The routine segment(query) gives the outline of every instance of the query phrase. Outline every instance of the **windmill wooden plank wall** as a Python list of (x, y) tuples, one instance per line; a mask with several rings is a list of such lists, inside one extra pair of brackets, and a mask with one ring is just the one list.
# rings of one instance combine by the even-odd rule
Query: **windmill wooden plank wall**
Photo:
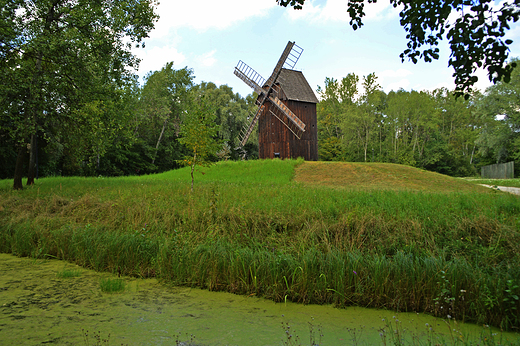
[(274, 89), (278, 97), (306, 126), (304, 131), (299, 139), (282, 121), (289, 125), (289, 120), (285, 117), (280, 118), (276, 116), (276, 110), (271, 103), (266, 103), (263, 111), (258, 121), (259, 125), (259, 157), (263, 159), (268, 158), (293, 158), (302, 157), (306, 160), (310, 161), (314, 161), (318, 160), (318, 146), (316, 104), (319, 102), (302, 73), (298, 71), (283, 69), (278, 80), (279, 87)]
[[(267, 81), (251, 68), (241, 61), (236, 65), (234, 74), (241, 79), (259, 95), (257, 101), (258, 108), (249, 125), (245, 127), (242, 133), (241, 145), (244, 146), (257, 122), (259, 123), (259, 157), (263, 159), (268, 158), (295, 158), (302, 157), (306, 160), (318, 160), (317, 121), (316, 110), (317, 98), (302, 73), (293, 69), (303, 50), (292, 42), (288, 43), (270, 77)], [(286, 65), (292, 69), (282, 68)]]

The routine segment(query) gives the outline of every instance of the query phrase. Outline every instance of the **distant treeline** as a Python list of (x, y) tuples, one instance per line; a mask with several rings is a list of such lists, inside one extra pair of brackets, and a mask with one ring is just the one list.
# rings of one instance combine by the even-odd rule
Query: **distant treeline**
[[(320, 161), (389, 162), (409, 165), (454, 176), (467, 176), (476, 175), (481, 166), (520, 159), (519, 115), (520, 107), (520, 70), (515, 70), (510, 83), (500, 83), (489, 88), (483, 93), (476, 91), (467, 101), (462, 97), (456, 99), (448, 89), (437, 89), (431, 92), (398, 90), (385, 93), (378, 84), (374, 73), (362, 78), (352, 73), (339, 80), (326, 77), (324, 88), (318, 87), (318, 124)], [(127, 79), (111, 92), (88, 97), (88, 101), (76, 104), (74, 109), (55, 107), (51, 118), (38, 117), (37, 134), (32, 142), (37, 176), (112, 176), (156, 173), (178, 168), (178, 163), (186, 154), (186, 148), (178, 142), (181, 123), (189, 116), (189, 103), (194, 101), (193, 94), (203, 95), (215, 111), (219, 139), (223, 144), (221, 150), (214, 155), (213, 160), (239, 160), (243, 152), (237, 150), (240, 131), (255, 108), (255, 94), (250, 94), (245, 99), (226, 85), (218, 86), (212, 83), (193, 84), (194, 73), (190, 68), (174, 69), (173, 63), (168, 63), (159, 71), (149, 72), (142, 87), (135, 79)], [(18, 154), (19, 131), (14, 131), (13, 105), (2, 101), (0, 127), (0, 179), (13, 178)], [(253, 133), (246, 148), (247, 158), (258, 158), (257, 134)], [(28, 170), (31, 147), (27, 146), (23, 172)]]
[(323, 89), (317, 89), (321, 100), (318, 107), (319, 152), (321, 160), (363, 162), (386, 162), (404, 164), (454, 176), (469, 176), (477, 174), (481, 166), (520, 159), (520, 71), (516, 69), (510, 83), (499, 83), (487, 89), (484, 93), (474, 92), (468, 100), (454, 97), (453, 93), (443, 88), (428, 92), (398, 90), (385, 94), (377, 83), (377, 78), (373, 73), (360, 79), (356, 74), (349, 74), (341, 80), (327, 78)]

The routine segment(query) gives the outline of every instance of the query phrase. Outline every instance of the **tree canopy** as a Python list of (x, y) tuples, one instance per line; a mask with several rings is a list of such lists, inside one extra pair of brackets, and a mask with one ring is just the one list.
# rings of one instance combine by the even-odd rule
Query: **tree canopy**
[(52, 132), (54, 138), (67, 136), (66, 123), (74, 123), (69, 129), (84, 130), (78, 136), (93, 147), (94, 154), (99, 158), (103, 153), (105, 144), (124, 119), (116, 119), (124, 112), (115, 112), (121, 99), (120, 89), (132, 81), (132, 75), (127, 68), (137, 66), (138, 61), (130, 52), (131, 45), (141, 45), (158, 18), (154, 11), (156, 2), (152, 0), (119, 1), (55, 0), (27, 1), (11, 0), (4, 3), (0, 12), (0, 72), (3, 82), (0, 109), (1, 114), (0, 129), (7, 131), (14, 142), (17, 158), (14, 183), (15, 190), (22, 188), (21, 180), (25, 154), (28, 149), (30, 156), (29, 163), (28, 184), (33, 183), (36, 160), (37, 135), (49, 136)]
[(380, 89), (375, 74), (370, 74), (361, 78), (351, 72), (340, 81), (332, 78), (326, 78), (324, 88), (318, 88), (322, 100), (317, 106), (320, 160), (360, 162), (388, 162), (409, 165), (451, 175), (466, 176), (475, 174), (475, 143), (481, 126), (473, 103), (463, 99), (457, 99), (446, 89), (440, 89), (430, 92), (421, 92), (400, 90), (386, 94)]
[[(495, 6), (494, 0), (448, 0), (436, 1), (390, 0), (391, 6), (400, 8), (400, 23), (407, 33), (406, 37), (408, 41), (407, 46), (400, 55), (403, 62), (406, 58), (416, 63), (421, 59), (427, 62), (439, 59), (439, 42), (444, 39), (448, 40), (451, 52), (448, 64), (453, 67), (456, 87), (455, 91), (458, 96), (464, 94), (467, 99), (473, 85), (477, 82), (476, 69), (481, 68), (487, 70), (489, 80), (496, 84), (500, 81), (509, 82), (512, 71), (516, 64), (506, 64), (509, 56), (509, 45), (514, 41), (504, 38), (512, 22), (517, 22), (520, 16), (519, 0), (506, 0)], [(372, 4), (378, 0), (349, 0), (347, 12), (350, 17), (350, 24), (355, 31), (363, 25), (365, 3)], [(296, 9), (302, 9), (305, 0), (277, 0), (280, 6), (290, 6)]]

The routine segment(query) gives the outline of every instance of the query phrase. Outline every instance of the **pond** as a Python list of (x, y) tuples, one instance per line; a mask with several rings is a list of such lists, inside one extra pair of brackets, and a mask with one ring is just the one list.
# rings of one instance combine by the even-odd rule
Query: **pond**
[[(125, 289), (118, 293), (103, 293), (99, 281), (108, 278), (116, 279), (117, 275), (91, 271), (63, 261), (22, 258), (0, 253), (0, 345), (88, 345), (269, 345), (357, 345), (394, 344), (398, 337), (421, 344), (436, 343), (443, 340), (450, 344), (456, 339), (468, 341), (488, 338), (497, 332), (485, 327), (434, 318), (429, 315), (352, 307), (345, 309), (337, 309), (330, 306), (305, 305), (290, 303), (276, 303), (263, 299), (182, 287), (169, 287), (153, 279), (140, 279), (124, 277)], [(511, 333), (498, 333), (494, 338), (501, 341), (520, 342), (520, 335)], [(66, 277), (58, 273), (73, 272), (76, 276)]]

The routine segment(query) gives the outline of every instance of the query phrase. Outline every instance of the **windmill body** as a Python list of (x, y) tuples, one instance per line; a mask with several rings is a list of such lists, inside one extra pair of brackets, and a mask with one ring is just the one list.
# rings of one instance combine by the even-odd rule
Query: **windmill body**
[(254, 116), (250, 117), (250, 122), (242, 132), (241, 145), (244, 146), (257, 123), (259, 124), (259, 157), (263, 159), (268, 158), (293, 158), (302, 157), (306, 160), (318, 160), (316, 104), (318, 100), (302, 73), (293, 69), (303, 50), (292, 42), (289, 41), (270, 78), (266, 80), (255, 71), (240, 60), (234, 73), (255, 91), (258, 95), (257, 102), (258, 108)]

